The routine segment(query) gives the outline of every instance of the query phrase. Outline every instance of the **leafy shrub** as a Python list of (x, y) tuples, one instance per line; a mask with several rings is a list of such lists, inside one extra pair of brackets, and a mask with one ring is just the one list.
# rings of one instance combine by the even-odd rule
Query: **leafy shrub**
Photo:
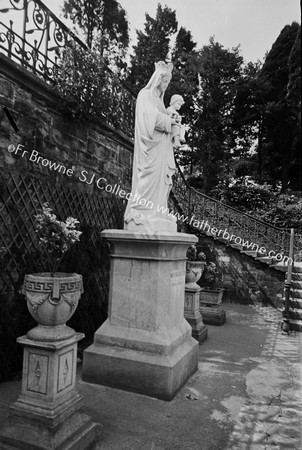
[(199, 190), (203, 190), (205, 186), (205, 180), (203, 175), (201, 174), (197, 174), (192, 175), (189, 175), (187, 178), (188, 185), (195, 189)]
[(252, 183), (250, 184), (235, 184), (230, 187), (224, 187), (215, 191), (220, 201), (253, 216), (280, 228), (295, 228), (296, 233), (302, 233), (302, 200), (293, 195), (281, 194), (272, 190), (271, 186)]
[(107, 67), (104, 60), (99, 53), (89, 49), (75, 48), (66, 48), (59, 64), (59, 69), (54, 77), (55, 81), (55, 86), (63, 101), (63, 107), (71, 114), (73, 118), (82, 121), (88, 121), (92, 119), (108, 123), (108, 117), (112, 123), (120, 124), (121, 118), (120, 110), (121, 108), (119, 95), (120, 87), (120, 81)]
[(205, 253), (201, 252), (198, 252), (197, 247), (195, 244), (191, 244), (193, 245), (190, 245), (186, 253), (186, 256), (189, 261), (205, 261), (206, 257)]
[(283, 228), (295, 228), (296, 233), (302, 234), (302, 199), (299, 200), (294, 196), (283, 195), (281, 195), (271, 204), (264, 210), (258, 210), (257, 213), (261, 215), (261, 219), (265, 221), (273, 224), (278, 227)]
[(76, 226), (80, 223), (77, 219), (70, 217), (67, 218), (65, 222), (58, 220), (56, 216), (46, 202), (42, 206), (42, 210), (36, 215), (34, 215), (35, 221), (35, 230), (39, 239), (39, 243), (41, 250), (45, 250), (48, 256), (45, 272), (49, 272), (53, 277), (61, 261), (66, 254), (79, 239), (82, 232), (76, 230)]
[(205, 269), (202, 276), (202, 280), (203, 286), (211, 288), (215, 288), (220, 281), (222, 280), (222, 276), (217, 266), (214, 262), (209, 262), (205, 267)]
[(225, 187), (221, 190), (217, 192), (219, 199), (223, 202), (243, 211), (247, 211), (247, 210), (266, 207), (271, 201), (276, 199), (276, 194), (266, 185), (260, 185), (252, 183), (250, 184), (235, 184), (229, 187)]

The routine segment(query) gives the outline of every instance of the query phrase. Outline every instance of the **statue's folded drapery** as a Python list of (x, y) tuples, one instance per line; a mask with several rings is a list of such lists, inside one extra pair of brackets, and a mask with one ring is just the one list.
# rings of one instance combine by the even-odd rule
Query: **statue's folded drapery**
[(137, 225), (143, 225), (153, 219), (166, 220), (172, 221), (167, 215), (167, 203), (169, 194), (172, 184), (172, 176), (176, 169), (171, 138), (171, 119), (167, 113), (166, 109), (163, 102), (163, 92), (159, 96), (155, 88), (160, 83), (161, 77), (166, 75), (163, 71), (157, 70), (153, 75), (145, 88), (141, 90), (138, 96), (136, 104), (135, 136), (133, 169), (131, 199), (130, 197), (125, 214), (125, 229), (132, 220)]

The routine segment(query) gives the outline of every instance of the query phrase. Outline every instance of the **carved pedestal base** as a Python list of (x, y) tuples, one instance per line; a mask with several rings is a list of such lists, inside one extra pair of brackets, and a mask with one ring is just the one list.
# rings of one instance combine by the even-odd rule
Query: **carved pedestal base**
[(198, 345), (191, 335), (191, 329), (184, 317), (184, 295), (186, 251), (190, 243), (198, 241), (195, 236), (179, 233), (143, 233), (124, 230), (107, 230), (101, 233), (112, 245), (109, 303), (108, 318), (96, 332), (94, 338), (94, 344), (85, 350), (83, 364), (83, 380), (168, 400), (172, 399), (188, 378), (198, 369)]
[(224, 324), (226, 320), (226, 314), (224, 310), (218, 305), (219, 306), (200, 306), (200, 313), (202, 314), (203, 320), (205, 324), (214, 325), (219, 325), (219, 326)]
[(10, 408), (7, 425), (0, 432), (0, 448), (4, 450), (83, 450), (88, 449), (95, 439), (95, 424), (91, 422), (91, 419), (80, 411), (82, 399), (75, 388), (76, 374), (77, 342), (85, 336), (81, 333), (76, 333), (73, 337), (68, 340), (57, 342), (44, 342), (31, 340), (24, 336), (17, 340), (24, 348), (22, 384), (22, 391), (20, 396)]
[(207, 327), (204, 325), (203, 318), (199, 310), (199, 300), (200, 288), (192, 290), (185, 286), (185, 298), (184, 311), (184, 315), (186, 319), (192, 327), (192, 337), (196, 339), (200, 344), (207, 339), (208, 331)]

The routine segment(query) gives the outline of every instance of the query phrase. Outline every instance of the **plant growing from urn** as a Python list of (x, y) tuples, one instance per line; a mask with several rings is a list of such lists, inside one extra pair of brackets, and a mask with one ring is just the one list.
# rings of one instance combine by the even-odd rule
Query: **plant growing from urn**
[(213, 262), (208, 262), (210, 263), (206, 264), (203, 276), (203, 285), (208, 288), (213, 289), (217, 287), (218, 281), (219, 283), (222, 279), (221, 273), (219, 271), (216, 264)]
[(193, 245), (190, 245), (187, 251), (186, 256), (188, 261), (201, 261), (201, 262), (206, 260), (206, 255), (202, 252), (198, 252), (197, 247), (195, 244), (191, 244)]
[(45, 202), (42, 206), (42, 210), (39, 214), (35, 215), (36, 226), (35, 228), (39, 241), (39, 246), (47, 253), (48, 271), (51, 277), (53, 277), (60, 263), (65, 255), (77, 241), (79, 241), (82, 232), (77, 230), (76, 228), (80, 221), (72, 217), (68, 217), (65, 222), (58, 220), (56, 215), (52, 213), (52, 209)]
[(47, 203), (42, 205), (42, 210), (35, 216), (35, 230), (37, 234), (39, 246), (42, 258), (44, 262), (45, 272), (25, 275), (23, 290), (26, 298), (29, 311), (33, 317), (38, 322), (38, 326), (34, 328), (27, 333), (27, 337), (33, 340), (48, 341), (56, 341), (69, 338), (75, 334), (74, 330), (65, 324), (70, 318), (75, 311), (79, 300), (83, 291), (83, 285), (82, 276), (78, 274), (56, 272), (63, 258), (71, 248), (80, 238), (81, 232), (76, 229), (79, 222), (76, 218), (68, 217), (64, 222), (59, 220)]
[(209, 262), (205, 267), (201, 282), (202, 289), (200, 295), (200, 304), (214, 305), (221, 304), (224, 290), (221, 286), (222, 279), (222, 275), (217, 266), (214, 262)]

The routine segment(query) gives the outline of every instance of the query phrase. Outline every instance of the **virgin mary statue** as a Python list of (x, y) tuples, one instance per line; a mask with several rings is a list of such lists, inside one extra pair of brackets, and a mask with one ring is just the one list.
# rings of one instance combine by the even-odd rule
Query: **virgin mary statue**
[(168, 215), (168, 199), (172, 184), (172, 176), (176, 169), (171, 138), (172, 127), (177, 125), (177, 120), (169, 116), (163, 102), (164, 93), (171, 79), (173, 66), (171, 63), (157, 62), (155, 66), (155, 70), (148, 83), (139, 93), (136, 101), (135, 124), (134, 159), (133, 165), (132, 188), (124, 218), (124, 229), (133, 231), (158, 232), (163, 231), (176, 232), (176, 221), (174, 217)]

